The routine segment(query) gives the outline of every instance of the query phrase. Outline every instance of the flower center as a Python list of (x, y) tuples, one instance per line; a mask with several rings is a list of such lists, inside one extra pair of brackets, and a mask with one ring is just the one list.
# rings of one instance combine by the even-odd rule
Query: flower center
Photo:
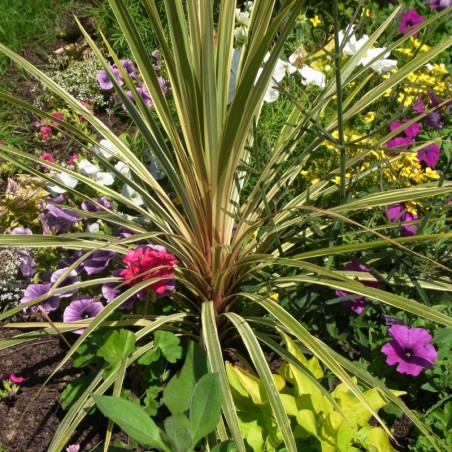
[(294, 64), (294, 66), (300, 69), (303, 67), (304, 63), (304, 58), (302, 56), (298, 56), (295, 61)]
[(410, 348), (405, 349), (405, 353), (404, 351), (406, 357), (409, 358), (411, 358), (413, 355), (413, 350)]

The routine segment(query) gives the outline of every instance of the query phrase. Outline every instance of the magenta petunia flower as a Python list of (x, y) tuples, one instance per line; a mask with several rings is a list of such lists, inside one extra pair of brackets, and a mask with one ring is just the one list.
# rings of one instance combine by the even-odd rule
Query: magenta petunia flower
[[(367, 303), (365, 299), (362, 295), (356, 294), (353, 295), (346, 291), (342, 290), (336, 290), (336, 296), (340, 297), (353, 296), (353, 298), (344, 301), (344, 306), (356, 313), (361, 314), (365, 307)], [(370, 273), (369, 269), (364, 265), (354, 261), (346, 264), (343, 268), (348, 271), (363, 272)], [(381, 288), (381, 283), (377, 281), (359, 281), (366, 286), (376, 288)]]
[[(92, 298), (87, 295), (83, 295), (76, 298), (65, 310), (63, 314), (63, 320), (65, 323), (69, 323), (95, 317), (102, 311), (103, 307), (102, 302), (95, 302), (93, 298)], [(78, 334), (82, 334), (85, 330), (85, 328), (81, 328), (73, 331), (73, 333)]]
[(393, 325), (387, 330), (393, 339), (382, 347), (382, 351), (387, 357), (385, 362), (389, 365), (398, 364), (396, 368), (397, 372), (414, 376), (418, 376), (423, 369), (432, 367), (437, 358), (437, 351), (431, 343), (432, 337), (425, 328), (412, 328), (402, 325)]
[[(409, 126), (403, 130), (403, 132), (407, 138), (414, 139), (415, 139), (421, 129), (421, 127), (418, 123), (414, 123)], [(393, 131), (400, 127), (401, 126), (406, 122), (409, 120), (404, 120), (401, 122), (397, 121), (393, 121), (390, 125), (390, 130)]]
[(431, 144), (420, 150), (417, 153), (417, 160), (422, 161), (431, 168), (434, 168), (437, 163), (439, 159), (440, 151), (440, 147), (434, 144)]
[[(394, 222), (398, 222), (402, 223), (407, 222), (418, 220), (419, 216), (407, 212), (405, 206), (399, 203), (387, 208), (387, 213), (389, 221)], [(401, 236), (411, 236), (416, 234), (417, 230), (417, 226), (412, 224), (404, 224), (400, 226)]]
[(401, 150), (407, 149), (410, 146), (414, 144), (414, 143), (413, 139), (406, 137), (408, 138), (402, 137), (395, 137), (387, 142), (386, 145), (389, 148), (397, 148)]
[[(402, 17), (399, 27), (398, 31), (404, 34), (409, 34), (412, 28), (421, 23), (425, 21), (425, 18), (417, 13), (416, 9), (412, 9), (405, 13)], [(418, 31), (412, 35), (415, 37), (418, 35)]]

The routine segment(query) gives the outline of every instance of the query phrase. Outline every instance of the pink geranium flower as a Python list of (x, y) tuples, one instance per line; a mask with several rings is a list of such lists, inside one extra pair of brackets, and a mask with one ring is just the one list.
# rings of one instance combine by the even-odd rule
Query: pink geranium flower
[(45, 126), (47, 125), (40, 127), (40, 132), (42, 140), (45, 141), (49, 139), (52, 134), (52, 128), (49, 126)]
[[(174, 267), (178, 262), (176, 258), (167, 252), (164, 247), (156, 245), (149, 245), (147, 246), (140, 246), (134, 250), (130, 250), (125, 258), (123, 258), (123, 262), (127, 265), (127, 268), (121, 271), (120, 276), (124, 278), (126, 284), (131, 286), (145, 280), (156, 278), (163, 278), (158, 281), (151, 283), (150, 288), (156, 293), (157, 299), (167, 295), (173, 291), (175, 287), (174, 279), (173, 279), (175, 272)], [(137, 295), (143, 300), (146, 296), (146, 288)]]
[(79, 157), (79, 155), (77, 154), (75, 154), (71, 156), (68, 161), (68, 165), (74, 165), (76, 161)]
[[(46, 161), (52, 163), (56, 162), (55, 161), (51, 153), (46, 152), (42, 154), (39, 156), (40, 160)], [(42, 164), (41, 165), (44, 169), (48, 170), (50, 169), (48, 165)]]
[(431, 343), (432, 337), (425, 328), (412, 328), (402, 325), (393, 325), (387, 330), (393, 339), (382, 347), (382, 352), (387, 355), (386, 362), (389, 365), (398, 364), (395, 371), (414, 376), (418, 376), (423, 369), (432, 367), (437, 358), (437, 353), (434, 347)]

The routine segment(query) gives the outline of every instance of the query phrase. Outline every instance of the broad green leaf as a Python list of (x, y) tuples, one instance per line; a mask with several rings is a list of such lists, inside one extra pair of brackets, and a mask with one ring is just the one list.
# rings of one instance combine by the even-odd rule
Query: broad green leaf
[(167, 418), (166, 418), (164, 422), (165, 432), (168, 438), (172, 445), (172, 452), (188, 452), (191, 448), (191, 442), (192, 442), (190, 433), (188, 429), (188, 419), (184, 415), (180, 414), (174, 415), (174, 414)]
[(183, 350), (180, 345), (180, 340), (174, 333), (166, 331), (162, 331), (158, 330), (160, 331), (156, 331), (155, 336), (154, 345), (161, 350), (161, 352), (170, 363), (174, 363), (182, 357)]
[(164, 391), (162, 401), (173, 414), (183, 413), (189, 408), (191, 396), (196, 383), (203, 376), (207, 373), (207, 357), (205, 352), (196, 342), (189, 341), (185, 361), (180, 372), (173, 377), (166, 386)]
[(118, 398), (107, 396), (103, 396), (91, 395), (97, 406), (103, 414), (114, 422), (127, 434), (141, 444), (147, 446), (156, 448), (163, 451), (172, 452), (163, 441), (159, 429), (152, 419), (147, 415), (144, 409), (129, 401)]
[(220, 419), (221, 413), (221, 398), (220, 383), (218, 374), (214, 373), (210, 373), (203, 376), (196, 385), (193, 391), (190, 403), (189, 429), (192, 437), (192, 448), (204, 437), (215, 429)]
[(211, 449), (211, 452), (233, 452), (237, 451), (235, 443), (233, 440), (228, 440), (220, 443), (215, 446)]
[(121, 329), (121, 330), (113, 332), (105, 342), (103, 346), (98, 350), (97, 355), (105, 359), (112, 367), (130, 355), (134, 351), (136, 338), (135, 334), (129, 330)]

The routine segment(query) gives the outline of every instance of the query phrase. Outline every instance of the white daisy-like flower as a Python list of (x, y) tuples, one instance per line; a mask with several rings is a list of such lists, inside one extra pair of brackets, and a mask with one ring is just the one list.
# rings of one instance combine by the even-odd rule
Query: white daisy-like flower
[(301, 76), (303, 85), (307, 85), (312, 83), (323, 88), (326, 86), (326, 75), (322, 72), (312, 68), (304, 63), (304, 58), (301, 47), (299, 48), (289, 57), (289, 61), (291, 64), (288, 69), (289, 73), (293, 73), (297, 70)]
[(144, 202), (142, 198), (139, 193), (134, 190), (133, 188), (126, 184), (123, 187), (121, 194), (125, 197), (133, 202), (138, 206), (140, 206), (144, 204)]

